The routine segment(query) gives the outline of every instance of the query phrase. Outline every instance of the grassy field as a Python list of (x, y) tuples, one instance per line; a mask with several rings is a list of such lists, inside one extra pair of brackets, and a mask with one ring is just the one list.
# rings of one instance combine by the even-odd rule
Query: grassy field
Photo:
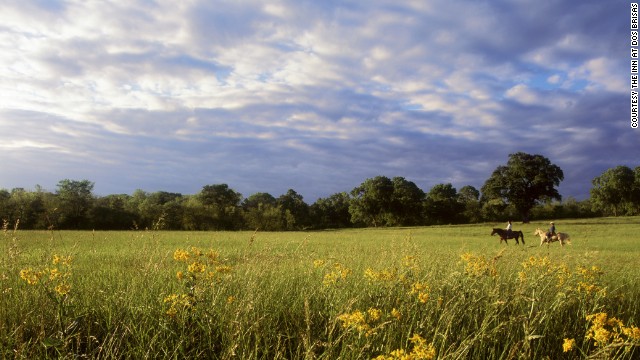
[(501, 244), (496, 236), (489, 236), (492, 227), (505, 227), (501, 224), (305, 232), (184, 232), (138, 231), (121, 232), (23, 231), (8, 226), (0, 240), (0, 357), (5, 358), (207, 358), (233, 359), (312, 358), (337, 359), (509, 359), (640, 358), (640, 217), (560, 221), (557, 230), (570, 233), (573, 245), (562, 247), (557, 243), (540, 247), (540, 238), (532, 235), (537, 226), (546, 229), (546, 223), (514, 224), (514, 230), (523, 230), (527, 245)]

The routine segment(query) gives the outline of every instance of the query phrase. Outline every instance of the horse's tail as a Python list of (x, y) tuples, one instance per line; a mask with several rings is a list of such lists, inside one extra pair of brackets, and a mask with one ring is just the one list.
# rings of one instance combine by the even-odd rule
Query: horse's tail
[(520, 231), (520, 235), (523, 245), (525, 244), (524, 236), (524, 232), (522, 231)]

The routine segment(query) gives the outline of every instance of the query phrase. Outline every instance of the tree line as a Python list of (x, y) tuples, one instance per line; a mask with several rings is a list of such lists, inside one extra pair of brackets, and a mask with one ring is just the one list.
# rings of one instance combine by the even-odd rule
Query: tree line
[(426, 193), (414, 183), (402, 177), (379, 176), (367, 179), (349, 192), (340, 192), (307, 205), (301, 195), (292, 189), (277, 197), (267, 193), (255, 193), (245, 198), (226, 184), (205, 185), (198, 194), (190, 195), (161, 191), (149, 193), (138, 189), (132, 195), (124, 194), (97, 196), (93, 193), (94, 183), (88, 180), (60, 180), (54, 193), (37, 186), (32, 192), (22, 188), (0, 189), (0, 215), (6, 227), (19, 225), (22, 229), (85, 229), (108, 230), (145, 229), (196, 230), (239, 230), (246, 229), (266, 231), (431, 225), (471, 223), (517, 219), (581, 218), (608, 215), (640, 215), (640, 166), (633, 169), (623, 166), (609, 169), (592, 181), (591, 198), (581, 201), (570, 198), (563, 202), (556, 188), (564, 178), (562, 170), (543, 156), (520, 153), (510, 154), (507, 164), (498, 167), (479, 190), (469, 185), (457, 189), (449, 183), (436, 184)]

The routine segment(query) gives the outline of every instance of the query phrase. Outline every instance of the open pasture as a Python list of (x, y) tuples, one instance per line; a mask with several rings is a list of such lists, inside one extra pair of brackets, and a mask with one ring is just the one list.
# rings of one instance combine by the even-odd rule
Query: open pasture
[(562, 247), (557, 242), (539, 247), (540, 239), (533, 235), (536, 228), (547, 229), (547, 222), (514, 223), (514, 230), (523, 230), (526, 245), (516, 245), (513, 239), (506, 245), (490, 232), (504, 223), (412, 228), (359, 229), (310, 232), (195, 232), (137, 231), (120, 232), (24, 231), (7, 228), (0, 239), (0, 357), (5, 358), (191, 358), (250, 359), (295, 358), (356, 359), (433, 358), (450, 359), (585, 358), (589, 356), (629, 359), (640, 357), (640, 217), (557, 221), (557, 230), (571, 234), (572, 244)]

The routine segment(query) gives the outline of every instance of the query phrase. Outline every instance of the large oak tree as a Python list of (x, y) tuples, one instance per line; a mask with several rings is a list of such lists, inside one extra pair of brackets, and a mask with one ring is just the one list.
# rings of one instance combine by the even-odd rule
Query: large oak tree
[(556, 188), (564, 178), (563, 172), (559, 166), (551, 163), (549, 159), (541, 155), (533, 155), (522, 152), (518, 152), (510, 155), (506, 166), (498, 166), (483, 186), (481, 190), (485, 201), (500, 199), (512, 204), (525, 220), (528, 219), (530, 210), (540, 201), (545, 201), (554, 199), (561, 200), (561, 196)]

